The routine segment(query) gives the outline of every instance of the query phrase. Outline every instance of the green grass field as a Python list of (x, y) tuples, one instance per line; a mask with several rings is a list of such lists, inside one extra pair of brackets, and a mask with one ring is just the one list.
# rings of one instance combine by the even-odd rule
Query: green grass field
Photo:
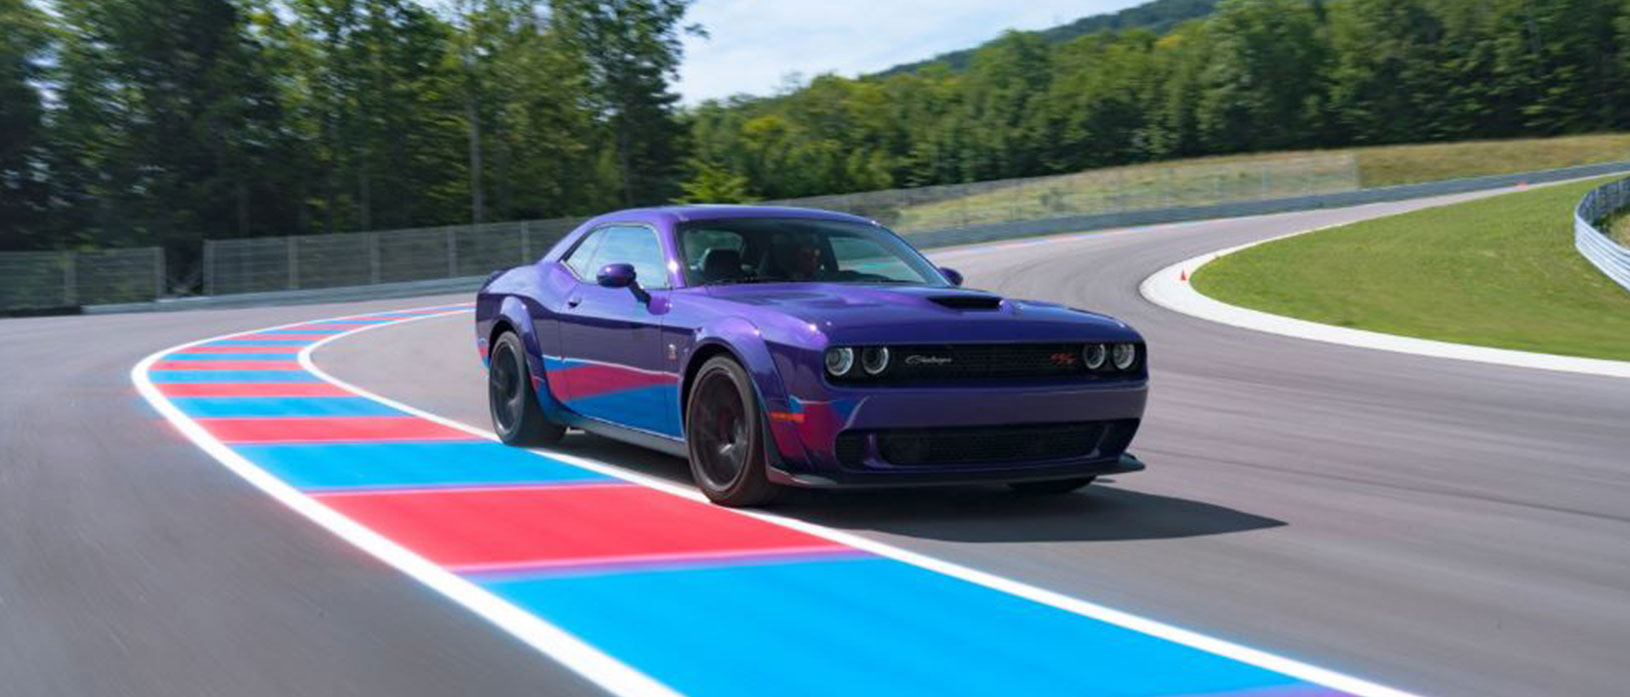
[(1603, 223), (1605, 232), (1620, 244), (1630, 248), (1630, 212), (1621, 212)]
[(1539, 170), (1630, 159), (1630, 133), (1490, 141), (1361, 147), (1335, 150), (1278, 152), (1207, 157), (1092, 170), (1019, 181), (975, 183), (922, 203), (911, 203), (907, 195), (875, 204), (890, 211), (868, 210), (865, 214), (888, 220), (891, 226), (904, 233), (987, 223), (1144, 209), (1200, 205), (1409, 184), (1438, 180)]
[(1191, 278), (1198, 291), (1228, 303), (1314, 321), (1393, 334), (1519, 350), (1630, 361), (1630, 295), (1591, 266), (1573, 249), (1571, 213), (1582, 195), (1608, 178), (1589, 182), (1542, 188), (1354, 224), (1257, 246), (1209, 263)]

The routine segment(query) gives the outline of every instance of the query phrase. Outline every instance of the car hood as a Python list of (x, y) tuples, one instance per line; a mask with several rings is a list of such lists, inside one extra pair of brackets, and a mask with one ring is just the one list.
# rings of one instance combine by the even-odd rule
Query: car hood
[(1136, 340), (1138, 335), (1125, 324), (1109, 316), (1050, 303), (1005, 298), (985, 291), (961, 288), (860, 284), (792, 283), (712, 286), (705, 288), (713, 299), (742, 306), (741, 314), (750, 318), (771, 312), (794, 317), (807, 323), (836, 342), (881, 341), (965, 341), (1097, 339), (1102, 340)]

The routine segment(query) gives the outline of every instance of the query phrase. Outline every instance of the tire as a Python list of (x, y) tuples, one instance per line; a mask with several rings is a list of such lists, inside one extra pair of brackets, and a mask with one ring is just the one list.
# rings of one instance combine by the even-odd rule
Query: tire
[(758, 506), (771, 503), (783, 489), (767, 479), (766, 435), (760, 407), (749, 377), (745, 370), (731, 358), (720, 356), (708, 360), (698, 371), (687, 400), (685, 433), (691, 470), (697, 486), (713, 503), (734, 507)]
[(488, 376), (489, 409), (495, 431), (504, 444), (521, 447), (557, 444), (565, 434), (565, 427), (550, 422), (545, 416), (535, 393), (522, 342), (519, 336), (512, 332), (504, 332), (493, 345), (489, 355)]
[(1095, 477), (1089, 476), (1080, 478), (1029, 482), (1012, 482), (1007, 485), (1015, 492), (1027, 495), (1057, 495), (1072, 492), (1087, 486), (1095, 481)]

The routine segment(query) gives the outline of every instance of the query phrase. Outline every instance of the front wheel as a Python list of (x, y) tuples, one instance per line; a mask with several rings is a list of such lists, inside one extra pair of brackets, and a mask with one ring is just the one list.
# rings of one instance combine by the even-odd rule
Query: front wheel
[(489, 406), (495, 431), (504, 444), (519, 446), (547, 445), (559, 442), (565, 434), (565, 428), (550, 422), (545, 416), (534, 391), (521, 340), (514, 332), (505, 332), (494, 344), (489, 355), (488, 378)]
[(1031, 495), (1055, 495), (1067, 493), (1086, 487), (1095, 481), (1095, 477), (1090, 477), (1030, 482), (1017, 482), (1009, 483), (1009, 487), (1017, 493)]
[(736, 507), (761, 505), (771, 502), (782, 488), (767, 479), (765, 434), (755, 393), (745, 370), (732, 359), (722, 356), (710, 359), (699, 370), (688, 397), (685, 431), (690, 465), (696, 484), (711, 501), (721, 505)]

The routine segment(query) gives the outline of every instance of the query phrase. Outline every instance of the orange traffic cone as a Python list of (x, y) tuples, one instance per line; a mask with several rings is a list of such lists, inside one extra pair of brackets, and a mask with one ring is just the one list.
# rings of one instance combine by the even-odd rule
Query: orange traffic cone
[(1180, 271), (1180, 281), (1186, 282), (1188, 279), (1186, 272), (1186, 268)]

